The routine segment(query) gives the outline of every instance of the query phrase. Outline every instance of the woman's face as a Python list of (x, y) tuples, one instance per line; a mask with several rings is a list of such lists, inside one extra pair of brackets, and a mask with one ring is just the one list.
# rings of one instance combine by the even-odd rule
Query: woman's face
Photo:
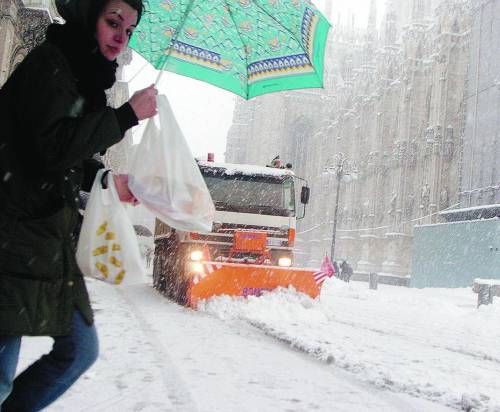
[(110, 0), (98, 16), (96, 28), (96, 37), (100, 52), (108, 61), (114, 61), (127, 45), (130, 38), (136, 26), (138, 14), (136, 10), (123, 1), (117, 0)]

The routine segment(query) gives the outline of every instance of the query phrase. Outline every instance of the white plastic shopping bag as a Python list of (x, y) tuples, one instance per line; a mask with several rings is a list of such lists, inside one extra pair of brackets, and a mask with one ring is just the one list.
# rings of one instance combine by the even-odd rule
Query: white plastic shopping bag
[(79, 268), (86, 275), (113, 284), (130, 284), (143, 282), (143, 265), (135, 232), (124, 206), (119, 199), (112, 175), (108, 173), (107, 189), (103, 188), (101, 182), (104, 170), (100, 170), (97, 174), (93, 184), (90, 196), (86, 206), (83, 222), (78, 242), (76, 257)]
[(158, 115), (148, 121), (141, 141), (136, 150), (129, 173), (129, 185), (130, 189), (137, 199), (149, 210), (161, 220), (178, 230), (207, 232), (211, 231), (215, 212), (215, 208), (211, 197), (204, 180), (165, 95), (160, 95), (157, 99)]

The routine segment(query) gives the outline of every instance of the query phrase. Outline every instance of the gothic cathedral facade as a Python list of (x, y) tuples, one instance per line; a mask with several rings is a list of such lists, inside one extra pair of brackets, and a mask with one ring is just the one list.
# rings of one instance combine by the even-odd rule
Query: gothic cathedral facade
[[(309, 181), (312, 195), (305, 219), (301, 221), (298, 230), (298, 260), (302, 264), (318, 267), (323, 256), (331, 251), (333, 219), (337, 220), (335, 258), (349, 260), (358, 272), (388, 273), (405, 277), (410, 273), (412, 233), (414, 225), (438, 222), (439, 211), (458, 206), (462, 140), (465, 122), (465, 98), (469, 58), (471, 7), (468, 0), (388, 0), (382, 24), (376, 25), (376, 1), (372, 0), (367, 29), (359, 29), (353, 24), (345, 25), (329, 16), (332, 23), (326, 60), (324, 89), (284, 92), (237, 104), (232, 125), (227, 138), (226, 161), (236, 163), (268, 164), (270, 155), (280, 154), (282, 160), (293, 164), (295, 172)], [(340, 179), (339, 208), (334, 217), (337, 177), (324, 171), (333, 167), (340, 153), (352, 163), (352, 179)]]

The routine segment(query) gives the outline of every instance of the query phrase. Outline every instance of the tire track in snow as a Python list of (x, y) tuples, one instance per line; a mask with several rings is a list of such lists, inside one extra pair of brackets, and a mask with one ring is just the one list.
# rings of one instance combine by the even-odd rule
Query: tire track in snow
[(126, 292), (123, 289), (115, 288), (119, 295), (125, 300), (132, 310), (131, 311), (138, 321), (141, 329), (144, 334), (153, 347), (155, 357), (158, 363), (164, 366), (161, 370), (161, 375), (167, 395), (172, 404), (178, 411), (187, 412), (198, 412), (198, 408), (192, 397), (188, 386), (178, 372), (174, 363), (171, 359), (163, 345), (150, 327), (148, 321), (142, 314), (137, 306), (131, 298), (127, 296)]
[[(407, 341), (415, 342), (417, 340), (423, 344), (431, 348), (465, 356), (475, 361), (489, 361), (496, 364), (500, 364), (500, 356), (493, 354), (486, 353), (481, 347), (474, 346), (473, 350), (462, 346), (461, 340), (456, 338), (454, 329), (450, 331), (442, 327), (440, 336), (433, 336), (433, 342), (429, 342), (427, 338), (423, 339), (417, 330), (422, 326), (418, 324), (404, 323), (398, 322), (398, 318), (386, 317), (386, 319), (377, 319), (378, 324), (382, 326), (378, 328), (369, 325), (372, 320), (369, 316), (361, 314), (357, 311), (353, 312), (348, 311), (343, 313), (349, 317), (356, 317), (359, 322), (351, 321), (344, 321), (335, 317), (330, 317), (328, 313), (325, 313), (329, 320), (345, 326), (350, 326), (356, 329), (362, 329), (383, 336), (389, 336)], [(328, 297), (334, 295), (324, 295)], [(393, 330), (397, 329), (399, 333)]]
[(312, 348), (299, 342), (261, 322), (239, 318), (245, 322), (256, 330), (273, 339), (278, 343), (289, 349), (302, 353), (326, 365), (333, 365), (345, 373), (344, 380), (355, 386), (364, 388), (369, 391), (374, 390), (381, 391), (379, 395), (381, 399), (390, 400), (391, 404), (397, 405), (397, 409), (412, 412), (419, 412), (424, 410), (399, 397), (401, 395), (406, 395), (416, 399), (420, 398), (423, 401), (428, 401), (437, 411), (441, 406), (443, 410), (460, 409), (460, 403), (452, 404), (444, 404), (437, 401), (431, 397), (422, 397), (418, 391), (412, 391), (407, 387), (400, 387), (388, 378), (381, 382), (368, 379), (363, 379), (359, 376), (360, 368), (355, 364), (343, 363), (339, 363), (333, 355), (329, 355), (319, 346)]
[(435, 348), (444, 349), (451, 352), (456, 353), (470, 357), (476, 360), (482, 361), (483, 360), (490, 361), (494, 363), (500, 364), (500, 359), (497, 358), (493, 356), (488, 355), (481, 351), (476, 351), (478, 352), (474, 353), (470, 351), (458, 348), (459, 349), (450, 347), (434, 345), (433, 347)]
[[(262, 321), (240, 316), (239, 318), (260, 331), (264, 334), (287, 346), (310, 356), (328, 365), (332, 364), (359, 377), (361, 372), (365, 369), (366, 365), (347, 359), (340, 360), (322, 345), (331, 343), (323, 340), (310, 341), (305, 343), (291, 335)], [(356, 331), (363, 331), (383, 337), (398, 339), (405, 342), (412, 342), (419, 341), (430, 349), (464, 355), (476, 361), (489, 361), (493, 363), (498, 363), (498, 359), (480, 352), (476, 354), (466, 350), (452, 347), (443, 343), (429, 344), (417, 335), (412, 335), (413, 328), (403, 328), (403, 334), (382, 328), (378, 328), (359, 322), (329, 318), (329, 323), (342, 325)], [(403, 384), (394, 379), (389, 375), (380, 374), (367, 380), (362, 377), (362, 381), (377, 388), (388, 390), (394, 393), (405, 393), (411, 397), (426, 399), (431, 402), (456, 409), (461, 409), (463, 400), (459, 397), (446, 399), (447, 393), (434, 387), (422, 389), (418, 385), (414, 385), (410, 382)], [(488, 406), (481, 403), (478, 410), (488, 410)]]
[[(411, 334), (414, 328), (404, 328), (400, 325), (398, 325), (398, 329), (408, 333), (398, 333), (392, 330), (377, 328), (371, 326), (367, 326), (365, 323), (350, 321), (345, 321), (337, 319), (331, 319), (331, 323), (337, 323), (342, 325), (351, 327), (358, 330), (362, 329), (382, 336), (387, 336), (397, 338), (408, 341), (414, 341), (418, 340), (428, 345), (428, 340), (421, 339), (417, 334)], [(485, 360), (500, 364), (500, 359), (494, 356), (485, 353), (478, 349), (474, 352), (458, 347), (452, 347), (446, 344), (435, 343), (428, 346), (439, 350), (439, 349), (463, 355), (479, 361)]]

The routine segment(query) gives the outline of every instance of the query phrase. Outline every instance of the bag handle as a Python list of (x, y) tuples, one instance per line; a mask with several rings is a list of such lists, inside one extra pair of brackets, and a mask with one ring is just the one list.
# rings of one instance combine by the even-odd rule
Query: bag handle
[(108, 175), (111, 171), (109, 168), (102, 173), (101, 180), (101, 186), (103, 189), (107, 189), (108, 187), (107, 181), (105, 180)]
[[(124, 208), (124, 207), (119, 198), (113, 177), (110, 169), (103, 171), (100, 169), (96, 177), (96, 180), (99, 179), (98, 181), (100, 185), (102, 190), (107, 190), (112, 199), (112, 201), (121, 207)], [(105, 204), (107, 202), (104, 200)], [(112, 178), (107, 177), (109, 176)]]

